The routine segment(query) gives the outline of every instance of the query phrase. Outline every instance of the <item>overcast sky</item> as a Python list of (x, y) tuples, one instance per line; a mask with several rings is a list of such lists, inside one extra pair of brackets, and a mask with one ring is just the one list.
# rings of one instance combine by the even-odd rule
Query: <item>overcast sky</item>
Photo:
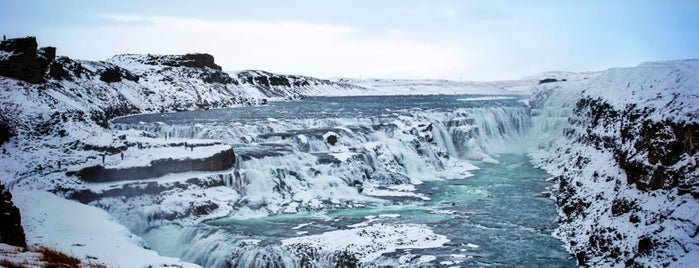
[(211, 53), (224, 70), (260, 69), (287, 74), (300, 74), (322, 77), (436, 78), (455, 80), (492, 80), (515, 79), (545, 71), (557, 70), (570, 71), (602, 70), (611, 67), (633, 66), (646, 61), (699, 58), (699, 1), (451, 1), (379, 0), (329, 1), (325, 0), (283, 1), (165, 1), (128, 0), (110, 1), (88, 0), (56, 1), (0, 0), (0, 31), (8, 37), (36, 36), (40, 46), (56, 46), (59, 54), (79, 59), (104, 60), (116, 54), (128, 53), (181, 54), (195, 52)]

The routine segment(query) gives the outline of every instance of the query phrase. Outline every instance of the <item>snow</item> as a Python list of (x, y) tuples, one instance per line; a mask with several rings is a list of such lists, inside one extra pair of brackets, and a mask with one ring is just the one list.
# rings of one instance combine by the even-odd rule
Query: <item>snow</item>
[[(150, 165), (151, 161), (162, 159), (164, 155), (169, 157), (168, 158), (177, 160), (192, 159), (203, 159), (224, 151), (231, 149), (230, 145), (220, 144), (215, 144), (215, 145), (196, 147), (193, 148), (181, 146), (167, 147), (152, 147), (141, 149), (136, 148), (138, 147), (131, 147), (123, 152), (124, 157), (122, 161), (120, 156), (111, 156), (105, 163), (105, 167), (117, 169)], [(179, 143), (187, 142), (188, 146), (198, 145), (194, 141), (184, 139), (179, 139), (170, 142)]]
[(362, 263), (370, 262), (385, 253), (394, 252), (400, 249), (418, 249), (439, 247), (450, 241), (445, 236), (436, 234), (430, 229), (423, 225), (413, 224), (400, 224), (392, 225), (377, 224), (353, 229), (331, 231), (316, 235), (291, 238), (282, 240), (282, 245), (287, 246), (296, 246), (303, 245), (327, 252), (338, 252), (347, 250), (358, 255), (358, 259)]
[(336, 78), (333, 80), (337, 82), (350, 83), (367, 89), (363, 92), (351, 92), (355, 95), (407, 95), (464, 94), (526, 94), (538, 84), (538, 80), (532, 80), (492, 81), (484, 82), (460, 81), (417, 79), (366, 79), (344, 78)]
[[(30, 244), (53, 246), (83, 258), (95, 257), (111, 266), (129, 267), (174, 265), (187, 267), (192, 266), (143, 248), (144, 242), (132, 233), (149, 228), (148, 217), (163, 214), (179, 216), (175, 223), (189, 226), (217, 217), (246, 219), (307, 210), (314, 211), (379, 203), (385, 202), (377, 197), (406, 197), (429, 200), (428, 196), (418, 193), (415, 186), (426, 180), (466, 178), (476, 166), (456, 158), (496, 163), (493, 154), (520, 150), (521, 126), (533, 125), (534, 161), (555, 176), (570, 170), (575, 156), (592, 159), (580, 174), (579, 196), (599, 196), (607, 202), (621, 196), (633, 200), (646, 212), (667, 211), (671, 219), (665, 224), (639, 228), (610, 216), (603, 202), (596, 202), (590, 207), (597, 218), (581, 220), (556, 232), (559, 237), (582, 244), (588, 241), (584, 238), (568, 236), (564, 231), (596, 231), (589, 226), (601, 224), (619, 229), (628, 238), (618, 244), (625, 249), (633, 249), (640, 234), (658, 226), (664, 229), (658, 235), (666, 237), (685, 233), (697, 224), (697, 201), (683, 197), (666, 202), (674, 192), (642, 193), (631, 187), (616, 188), (613, 183), (588, 179), (595, 172), (620, 180), (624, 175), (610, 153), (573, 142), (563, 135), (578, 99), (584, 97), (603, 100), (620, 112), (632, 104), (651, 108), (649, 120), (698, 123), (699, 118), (698, 60), (647, 63), (633, 68), (618, 68), (599, 73), (580, 73), (551, 72), (515, 81), (474, 82), (434, 80), (348, 79), (323, 80), (299, 76), (283, 76), (293, 83), (289, 86), (266, 87), (245, 82), (243, 76), (271, 77), (276, 75), (260, 71), (247, 71), (231, 74), (238, 84), (208, 83), (199, 78), (213, 70), (146, 64), (147, 55), (118, 55), (104, 62), (77, 61), (87, 72), (72, 80), (51, 81), (60, 86), (33, 85), (0, 76), (0, 114), (18, 129), (20, 137), (2, 145), (11, 153), (0, 155), (0, 178), (11, 187), (22, 212)], [(399, 115), (387, 108), (380, 119), (397, 128), (390, 135), (379, 131), (366, 134), (361, 127), (376, 125), (374, 120), (348, 119), (296, 120), (268, 118), (258, 125), (237, 124), (218, 128), (203, 124), (179, 128), (160, 123), (154, 138), (137, 131), (118, 131), (98, 127), (90, 116), (115, 108), (125, 109), (124, 113), (148, 113), (261, 104), (263, 99), (278, 100), (307, 96), (465, 94), (502, 95), (460, 99), (464, 101), (506, 100), (515, 95), (528, 93), (534, 88), (551, 91), (546, 107), (537, 107), (535, 99), (530, 102), (535, 119), (529, 122), (529, 110), (485, 109), (456, 110), (451, 113)], [(222, 182), (227, 186), (177, 188), (152, 196), (105, 198), (90, 204), (104, 208), (129, 228), (119, 224), (101, 209), (66, 200), (38, 189), (87, 189), (99, 193), (131, 182), (89, 184), (65, 175), (65, 171), (72, 171), (101, 162), (97, 150), (82, 150), (82, 146), (115, 147), (134, 142), (146, 144), (146, 149), (127, 148), (122, 161), (118, 154), (106, 156), (106, 167), (113, 168), (143, 166), (166, 156), (176, 159), (201, 159), (228, 149), (233, 142), (257, 148), (266, 145), (279, 146), (281, 155), (246, 160), (233, 170), (173, 174), (140, 182), (165, 187), (197, 177), (207, 182)], [(364, 222), (352, 225), (348, 229), (284, 240), (285, 245), (302, 244), (328, 251), (346, 249), (361, 254), (361, 262), (369, 262), (384, 253), (401, 249), (439, 247), (449, 240), (421, 225), (382, 225), (369, 218)], [(323, 140), (334, 134), (339, 137), (337, 145), (332, 146), (312, 135), (295, 134), (296, 140), (285, 143), (279, 137), (259, 138), (258, 134), (285, 131), (291, 129), (324, 129)], [(115, 65), (139, 76), (141, 80), (104, 83), (97, 78), (100, 72)], [(377, 175), (396, 175), (383, 181), (364, 181), (362, 194), (350, 184), (368, 171)], [(313, 153), (324, 153), (341, 161), (341, 165), (319, 164)], [(218, 207), (204, 215), (186, 214), (190, 208), (209, 205)], [(674, 264), (680, 266), (697, 262), (696, 254), (684, 254)], [(56, 127), (37, 139), (34, 132), (43, 122)], [(696, 253), (696, 243), (682, 235), (677, 241), (688, 244), (689, 253)], [(677, 167), (696, 164), (696, 155), (684, 157)], [(537, 85), (543, 77), (569, 81)], [(303, 236), (307, 223), (293, 227)], [(65, 161), (62, 169), (51, 166), (58, 160)], [(427, 124), (434, 127), (428, 134), (420, 132)], [(425, 154), (416, 153), (415, 144), (427, 150)], [(614, 129), (596, 129), (609, 135), (615, 134)], [(10, 53), (0, 52), (0, 60), (10, 57)], [(422, 256), (425, 262), (433, 261), (435, 256)], [(201, 145), (187, 150), (184, 143)], [(471, 136), (476, 129), (489, 133)], [(453, 142), (455, 138), (469, 137), (467, 141)], [(45, 170), (36, 172), (37, 165), (45, 165)], [(59, 137), (58, 130), (65, 131), (67, 137)], [(213, 139), (187, 139), (183, 137), (205, 137)], [(474, 250), (478, 245), (468, 243), (466, 247)], [(436, 213), (454, 213), (444, 209)], [(395, 217), (400, 215), (382, 215), (378, 217)]]
[(134, 235), (123, 226), (117, 223), (103, 210), (64, 199), (53, 194), (41, 191), (19, 191), (15, 190), (13, 200), (22, 212), (22, 219), (29, 244), (50, 246), (64, 252), (69, 252), (73, 255), (86, 261), (93, 260), (99, 261), (113, 267), (200, 267), (193, 264), (183, 262), (175, 258), (163, 257), (154, 251), (143, 248), (145, 244), (141, 239)]
[[(684, 60), (682, 61), (650, 62), (631, 68), (615, 68), (604, 72), (592, 81), (585, 89), (585, 95), (601, 98), (618, 110), (622, 110), (631, 104), (641, 104), (646, 107), (657, 108), (650, 113), (649, 119), (658, 122), (665, 119), (677, 122), (686, 121), (697, 123), (699, 119), (699, 70), (699, 60)], [(666, 117), (671, 113), (679, 116)]]
[(291, 228), (293, 230), (297, 230), (313, 224), (313, 222), (308, 222), (310, 223), (303, 223)]
[[(586, 80), (543, 84), (538, 87), (532, 99), (534, 151), (530, 155), (535, 163), (554, 176), (564, 176), (567, 185), (574, 185), (573, 190), (560, 189), (557, 179), (551, 192), (553, 197), (565, 202), (584, 202), (590, 205), (582, 207), (582, 212), (568, 215), (559, 206), (559, 214), (564, 219), (554, 235), (565, 242), (569, 253), (587, 252), (588, 265), (599, 266), (620, 266), (625, 259), (633, 259), (638, 265), (645, 266), (666, 265), (672, 267), (684, 267), (696, 265), (699, 246), (693, 236), (699, 223), (699, 202), (689, 194), (678, 194), (677, 189), (640, 190), (636, 185), (628, 183), (627, 175), (618, 162), (616, 155), (620, 153), (631, 152), (628, 159), (637, 158), (643, 161), (645, 166), (652, 166), (645, 155), (637, 155), (634, 142), (646, 137), (620, 138), (621, 127), (638, 127), (638, 122), (673, 122), (683, 124), (696, 124), (699, 113), (699, 60), (648, 62), (632, 68), (616, 68), (608, 70)], [(636, 122), (627, 116), (602, 118), (616, 120), (608, 124), (593, 124), (589, 118), (589, 108), (577, 106), (578, 100), (584, 98), (599, 101), (609, 105), (615, 112), (630, 114), (637, 112), (644, 117)], [(690, 155), (685, 154), (667, 167), (677, 170), (684, 167), (689, 173), (685, 176), (691, 176), (699, 154)], [(638, 244), (643, 237), (668, 244), (657, 245), (650, 253), (638, 254)], [(607, 251), (591, 244), (592, 239), (610, 239), (605, 247), (618, 249), (617, 257), (609, 257)], [(630, 211), (617, 215), (613, 214), (612, 204), (621, 200), (634, 204)], [(590, 134), (616, 141), (614, 150), (600, 146), (590, 139)], [(631, 216), (636, 217), (638, 223), (631, 222)]]
[(514, 99), (513, 97), (501, 96), (488, 96), (486, 97), (480, 97), (464, 98), (456, 99), (459, 101), (479, 101), (498, 100), (505, 100)]
[(0, 62), (3, 61), (7, 60), (11, 57), (15, 55), (14, 52), (0, 51)]
[(24, 267), (29, 268), (38, 268), (47, 267), (47, 264), (42, 259), (42, 254), (34, 251), (28, 250), (24, 248), (12, 246), (7, 244), (0, 243), (0, 261), (5, 261), (16, 264), (20, 264)]
[(423, 194), (405, 191), (387, 189), (369, 188), (365, 188), (363, 193), (370, 196), (383, 197), (409, 197), (416, 198), (427, 201), (431, 199)]
[(468, 243), (467, 243), (467, 247), (471, 248), (473, 249), (481, 247), (477, 245), (476, 244)]

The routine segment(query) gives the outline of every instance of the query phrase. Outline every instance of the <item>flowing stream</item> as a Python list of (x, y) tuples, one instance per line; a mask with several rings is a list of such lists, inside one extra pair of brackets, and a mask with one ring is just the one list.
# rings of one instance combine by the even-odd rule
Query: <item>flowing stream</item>
[[(235, 184), (243, 197), (239, 203), (239, 213), (187, 227), (172, 225), (150, 229), (142, 235), (152, 247), (162, 254), (179, 257), (209, 267), (234, 267), (353, 266), (420, 266), (471, 267), (478, 266), (573, 267), (576, 263), (551, 234), (556, 227), (554, 203), (543, 195), (548, 185), (547, 174), (531, 165), (525, 152), (528, 130), (531, 126), (528, 108), (520, 102), (523, 96), (459, 96), (320, 97), (297, 101), (272, 103), (268, 106), (132, 116), (114, 120), (111, 125), (118, 129), (135, 129), (187, 138), (216, 138), (232, 144), (239, 157)], [(335, 136), (337, 144), (330, 142), (329, 136)]]

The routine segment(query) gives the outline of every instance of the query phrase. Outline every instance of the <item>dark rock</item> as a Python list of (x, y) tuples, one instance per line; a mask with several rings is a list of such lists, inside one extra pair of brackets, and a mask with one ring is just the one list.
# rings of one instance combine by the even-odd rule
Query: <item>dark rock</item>
[(105, 69), (100, 75), (100, 80), (108, 83), (119, 82), (123, 79), (132, 81), (137, 82), (139, 81), (139, 77), (117, 66), (113, 66)]
[(614, 216), (618, 216), (629, 212), (636, 208), (636, 205), (634, 201), (630, 201), (625, 199), (616, 199), (612, 201), (612, 205), (611, 209), (613, 217)]
[(72, 80), (71, 75), (71, 73), (63, 67), (63, 65), (58, 62), (53, 62), (49, 67), (49, 71), (48, 75), (52, 78), (58, 80)]
[(359, 259), (352, 253), (347, 250), (344, 250), (338, 254), (336, 263), (334, 267), (337, 268), (350, 268), (359, 267)]
[(24, 230), (21, 224), (21, 215), (19, 210), (12, 201), (12, 196), (10, 192), (6, 190), (4, 185), (0, 183), (0, 243), (3, 243), (20, 247), (27, 247)]
[(327, 143), (333, 146), (337, 143), (338, 139), (337, 135), (332, 134), (327, 136), (326, 141)]
[(70, 172), (66, 174), (70, 176), (77, 175), (83, 180), (91, 182), (104, 182), (130, 180), (137, 180), (149, 178), (160, 177), (167, 174), (195, 171), (217, 171), (229, 169), (235, 164), (236, 158), (232, 148), (203, 159), (174, 159), (170, 158), (151, 161), (150, 166), (143, 166), (120, 169), (108, 169), (100, 165), (85, 168), (78, 172)]
[(587, 266), (585, 265), (587, 261), (585, 252), (584, 251), (580, 251), (575, 254), (577, 262), (578, 265), (581, 266)]
[(49, 61), (51, 61), (55, 60), (56, 56), (56, 47), (44, 47), (37, 50), (38, 54), (44, 57)]
[(121, 75), (119, 71), (118, 67), (114, 68), (108, 68), (103, 71), (100, 75), (100, 80), (109, 83), (116, 82), (120, 82), (121, 80)]
[(200, 77), (205, 83), (214, 84), (212, 83), (226, 84), (230, 84), (239, 85), (238, 81), (230, 77), (227, 73), (220, 71), (215, 71), (213, 72), (203, 72)]
[(629, 222), (633, 223), (635, 224), (640, 222), (640, 217), (639, 219), (638, 215), (633, 214), (629, 216)]
[(86, 204), (103, 198), (114, 197), (119, 197), (128, 198), (145, 195), (160, 195), (161, 193), (175, 189), (187, 190), (191, 186), (196, 186), (206, 188), (225, 186), (225, 183), (221, 180), (204, 180), (197, 178), (192, 178), (185, 181), (185, 183), (176, 182), (172, 183), (140, 182), (136, 182), (123, 184), (121, 188), (111, 188), (102, 192), (94, 192), (89, 189), (78, 190), (65, 188), (60, 186), (56, 189), (55, 193), (60, 193), (69, 198)]
[(650, 252), (651, 252), (654, 247), (654, 243), (653, 242), (650, 238), (646, 237), (642, 237), (638, 242), (637, 249), (638, 247), (638, 253), (641, 254), (646, 254)]
[[(628, 105), (622, 108), (613, 106), (605, 100), (594, 97), (581, 97), (568, 120), (570, 126), (563, 131), (570, 141), (594, 150), (610, 154), (613, 158), (611, 165), (623, 169), (622, 177), (589, 170), (591, 160), (569, 149), (565, 152), (568, 156), (561, 175), (554, 179), (556, 186), (552, 195), (559, 210), (559, 218), (568, 248), (574, 254), (580, 265), (601, 265), (642, 267), (648, 265), (648, 259), (666, 261), (663, 265), (669, 264), (668, 251), (669, 245), (677, 242), (658, 234), (663, 230), (664, 222), (670, 220), (685, 221), (685, 219), (670, 219), (671, 211), (656, 211), (643, 208), (634, 197), (625, 197), (626, 186), (634, 186), (640, 191), (656, 197), (665, 197), (672, 201), (680, 195), (689, 195), (699, 199), (699, 187), (696, 176), (697, 165), (693, 158), (699, 151), (699, 124), (668, 120), (654, 121), (651, 108), (643, 108), (643, 103)], [(637, 228), (639, 240), (629, 241), (627, 229), (601, 222), (597, 217), (609, 217), (607, 213)], [(589, 185), (602, 182), (612, 182), (616, 193), (608, 194), (590, 192)], [(582, 221), (592, 224), (590, 232), (576, 229)], [(543, 86), (541, 92), (544, 100), (552, 93), (542, 90), (552, 86)], [(639, 225), (658, 227), (655, 231), (646, 229)], [(574, 239), (581, 242), (571, 241), (566, 239)], [(590, 204), (596, 204), (592, 210)]]
[(9, 39), (0, 43), (0, 51), (13, 53), (13, 55), (0, 62), (0, 75), (19, 79), (31, 83), (43, 83), (45, 74), (51, 61), (55, 58), (55, 48), (46, 48), (42, 51), (37, 50), (37, 43), (35, 37), (28, 37), (24, 38)]
[(12, 138), (15, 134), (12, 128), (8, 124), (0, 122), (0, 145), (1, 145), (8, 141)]
[[(560, 81), (554, 78), (547, 78), (542, 80), (541, 81), (540, 79), (539, 84), (549, 83), (556, 82)], [(562, 80), (562, 81), (566, 81), (564, 80), (566, 79)]]
[(196, 54), (176, 55), (148, 55), (146, 59), (143, 63), (153, 65), (162, 65), (174, 67), (180, 67), (207, 68), (211, 68), (215, 70), (221, 71), (223, 69), (221, 67), (215, 64), (213, 56), (209, 54), (197, 53)]
[(627, 173), (627, 183), (636, 185), (639, 190), (647, 191), (661, 189), (669, 190), (677, 188), (681, 195), (689, 193), (695, 196), (699, 196), (699, 187), (693, 183), (692, 171), (698, 168), (692, 164), (684, 165), (679, 169), (672, 167), (686, 155), (692, 156), (699, 151), (699, 124), (667, 121), (655, 122), (646, 119), (649, 111), (640, 109), (632, 104), (622, 111), (615, 110), (612, 106), (600, 99), (582, 98), (577, 104), (575, 113), (587, 119), (589, 124), (588, 129), (619, 129), (619, 137), (613, 136), (603, 136), (589, 130), (587, 134), (587, 142), (596, 148), (612, 151), (619, 166)]
[(79, 62), (74, 61), (67, 57), (58, 57), (49, 65), (49, 69), (48, 74), (49, 78), (57, 80), (74, 80), (74, 78), (80, 78), (86, 71), (83, 67)]

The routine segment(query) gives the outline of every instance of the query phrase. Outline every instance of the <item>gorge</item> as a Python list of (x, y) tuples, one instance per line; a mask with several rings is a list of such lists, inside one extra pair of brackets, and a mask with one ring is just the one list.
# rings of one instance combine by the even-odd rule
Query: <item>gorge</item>
[[(210, 56), (196, 54), (180, 56), (120, 55), (101, 63), (47, 56), (29, 39), (19, 49), (12, 39), (3, 43), (0, 65), (7, 66), (21, 54), (34, 53), (43, 82), (28, 74), (3, 74), (2, 85), (2, 182), (15, 195), (29, 244), (49, 244), (61, 250), (121, 266), (192, 266), (217, 267), (440, 266), (465, 265), (600, 266), (681, 267), (699, 262), (699, 216), (697, 168), (699, 101), (699, 60), (646, 63), (634, 68), (616, 68), (599, 73), (569, 74), (546, 81), (455, 82), (431, 80), (324, 80), (251, 71), (229, 74), (221, 71)], [(132, 260), (105, 249), (103, 245), (53, 235), (46, 223), (64, 220), (41, 214), (55, 208), (40, 200), (50, 200), (119, 226), (118, 238), (143, 249), (142, 260)]]

